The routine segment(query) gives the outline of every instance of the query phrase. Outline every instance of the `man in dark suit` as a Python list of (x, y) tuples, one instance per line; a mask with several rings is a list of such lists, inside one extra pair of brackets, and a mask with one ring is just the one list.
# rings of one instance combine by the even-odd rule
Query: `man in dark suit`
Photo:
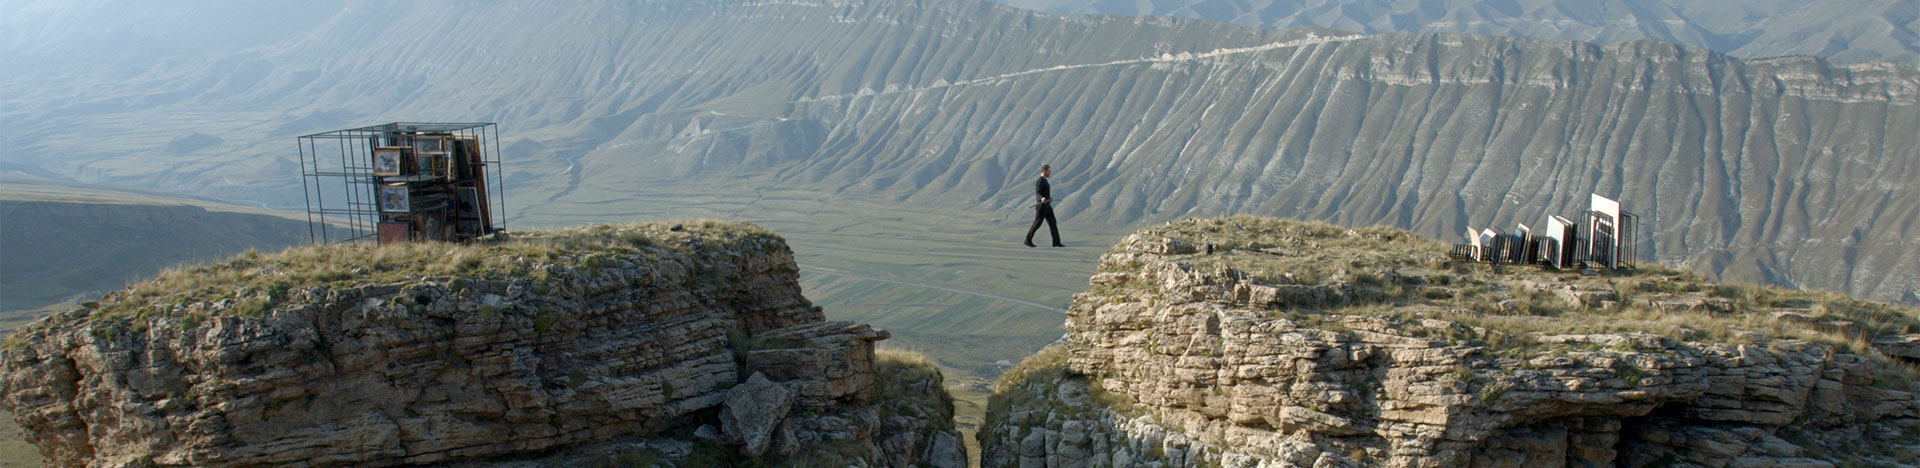
[(1029, 247), (1035, 247), (1032, 241), (1035, 233), (1040, 227), (1043, 220), (1047, 225), (1053, 240), (1052, 247), (1065, 247), (1060, 241), (1060, 237), (1057, 227), (1057, 221), (1051, 207), (1050, 185), (1048, 181), (1050, 174), (1050, 166), (1043, 164), (1040, 177), (1035, 184), (1035, 190), (1038, 201), (1035, 206), (1036, 212), (1035, 219), (1026, 236), (1025, 245)]

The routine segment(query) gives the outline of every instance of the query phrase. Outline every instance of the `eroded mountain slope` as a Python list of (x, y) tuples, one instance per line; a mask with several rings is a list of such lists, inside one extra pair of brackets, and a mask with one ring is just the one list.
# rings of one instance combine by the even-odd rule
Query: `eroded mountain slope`
[[(1832, 289), (1878, 300), (1920, 302), (1920, 247), (1910, 237), (1920, 219), (1920, 191), (1912, 184), (1920, 158), (1920, 69), (1887, 63), (1839, 65), (1812, 58), (1748, 60), (1649, 40), (1610, 45), (1441, 33), (1362, 35), (1321, 30), (1268, 31), (1200, 21), (1145, 17), (1056, 16), (967, 0), (922, 2), (657, 2), (599, 5), (516, 3), (458, 7), (429, 3), (343, 10), (300, 37), (226, 55), (113, 66), (100, 75), (53, 67), (0, 82), (9, 95), (37, 97), (0, 111), (12, 160), (86, 178), (189, 187), (204, 194), (262, 199), (281, 206), (300, 206), (283, 188), (297, 171), (283, 144), (299, 133), (387, 120), (494, 120), (510, 129), (508, 187), (532, 209), (608, 210), (643, 185), (727, 184), (749, 174), (838, 196), (933, 202), (990, 212), (1015, 211), (1026, 203), (1025, 185), (1042, 162), (1058, 167), (1062, 214), (1071, 221), (1127, 225), (1189, 216), (1246, 213), (1303, 217), (1353, 224), (1387, 223), (1447, 237), (1466, 228), (1532, 223), (1582, 208), (1590, 191), (1619, 197), (1646, 221), (1642, 251), (1661, 263), (1687, 265), (1724, 278)], [(173, 155), (148, 152), (186, 133), (186, 121), (223, 142)], [(157, 112), (203, 118), (125, 125)]]
[(1556, 0), (1490, 1), (1396, 0), (1392, 1), (1290, 0), (1000, 0), (1011, 5), (1062, 13), (1149, 14), (1205, 19), (1272, 28), (1315, 26), (1370, 33), (1421, 31), (1464, 32), (1610, 43), (1650, 38), (1721, 51), (1749, 59), (1805, 54), (1846, 62), (1886, 60), (1913, 63), (1920, 60), (1920, 7), (1900, 0), (1851, 0), (1748, 2), (1725, 0)]

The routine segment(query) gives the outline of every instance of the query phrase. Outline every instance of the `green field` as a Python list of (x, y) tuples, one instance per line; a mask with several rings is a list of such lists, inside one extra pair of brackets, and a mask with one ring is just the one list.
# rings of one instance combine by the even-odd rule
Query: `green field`
[(27, 443), (20, 437), (18, 429), (12, 418), (0, 418), (0, 467), (36, 467), (43, 466), (45, 461), (34, 446)]
[(0, 176), (0, 248), (0, 326), (32, 318), (51, 305), (88, 300), (175, 265), (213, 261), (251, 249), (270, 251), (307, 241), (309, 229), (304, 214), (292, 214), (145, 191), (134, 191)]

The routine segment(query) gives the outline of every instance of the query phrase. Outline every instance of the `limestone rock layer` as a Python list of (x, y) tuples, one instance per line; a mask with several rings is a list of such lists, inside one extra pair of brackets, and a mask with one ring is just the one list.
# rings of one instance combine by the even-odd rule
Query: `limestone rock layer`
[[(735, 385), (756, 373), (771, 376), (796, 404), (814, 410), (809, 415), (761, 414), (760, 437), (749, 456), (760, 456), (782, 436), (858, 445), (855, 458), (878, 460), (893, 456), (867, 433), (820, 434), (791, 426), (849, 413), (875, 419), (873, 343), (887, 334), (862, 325), (828, 322), (800, 293), (793, 256), (779, 237), (751, 225), (702, 223), (688, 227), (656, 225), (590, 228), (480, 246), (315, 247), (306, 252), (335, 252), (345, 273), (321, 282), (300, 274), (300, 253), (242, 257), (226, 264), (183, 272), (207, 277), (199, 289), (166, 294), (141, 285), (23, 328), (0, 354), (0, 396), (28, 437), (56, 466), (383, 466), (484, 462), (502, 457), (544, 454), (552, 463), (569, 464), (593, 458), (575, 447), (598, 447), (605, 453), (675, 454), (697, 443), (724, 443), (676, 435), (713, 420)], [(390, 274), (419, 265), (381, 260), (421, 250), (426, 263), (455, 261), (457, 274)], [(899, 448), (923, 459), (939, 424), (919, 421)], [(807, 456), (809, 448), (790, 443), (768, 460)], [(914, 401), (941, 402), (937, 393), (920, 392)], [(188, 284), (180, 273), (152, 284)], [(845, 419), (816, 426), (850, 427)], [(787, 359), (751, 359), (770, 352)]]
[[(1351, 230), (1307, 223), (1237, 218), (1181, 222), (1132, 235), (1105, 256), (1088, 292), (1075, 296), (1065, 341), (1020, 366), (1037, 370), (1002, 381), (980, 434), (987, 467), (1225, 466), (1240, 467), (1380, 467), (1920, 466), (1920, 395), (1914, 386), (1914, 361), (1901, 357), (1919, 322), (1911, 310), (1884, 308), (1869, 317), (1838, 312), (1861, 303), (1755, 290), (1688, 294), (1693, 277), (1680, 273), (1546, 272), (1512, 265), (1493, 273), (1487, 265), (1461, 265), (1418, 253), (1434, 246), (1392, 229)], [(1821, 333), (1796, 333), (1788, 318), (1812, 313)], [(1830, 341), (1885, 333), (1879, 340)], [(1585, 307), (1560, 297), (1587, 298)]]

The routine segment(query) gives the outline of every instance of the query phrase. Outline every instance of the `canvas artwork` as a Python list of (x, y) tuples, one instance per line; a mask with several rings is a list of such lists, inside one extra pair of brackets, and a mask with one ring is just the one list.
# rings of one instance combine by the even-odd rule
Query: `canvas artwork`
[(1532, 260), (1532, 256), (1529, 251), (1532, 244), (1532, 232), (1530, 228), (1524, 224), (1517, 224), (1515, 229), (1511, 234), (1509, 251), (1507, 252), (1508, 260), (1513, 263), (1530, 263)]
[(444, 139), (438, 138), (418, 138), (414, 140), (413, 148), (416, 153), (439, 153), (447, 151), (446, 144)]
[(481, 164), (483, 160), (479, 145), (476, 140), (469, 138), (463, 138), (457, 141), (460, 148), (468, 159), (468, 164), (475, 165)]
[(380, 187), (379, 195), (381, 210), (387, 212), (406, 212), (410, 211), (410, 199), (407, 187), (403, 186), (388, 186)]
[(1564, 268), (1568, 266), (1568, 260), (1562, 250), (1572, 248), (1570, 241), (1574, 239), (1577, 225), (1572, 221), (1560, 216), (1550, 216), (1546, 236), (1547, 241), (1543, 245), (1544, 250), (1542, 254), (1554, 268)]
[(397, 148), (384, 148), (375, 150), (374, 157), (374, 175), (379, 176), (397, 176), (402, 173), (403, 155), (401, 149)]
[(1589, 257), (1597, 263), (1612, 268), (1618, 268), (1619, 232), (1616, 227), (1621, 217), (1621, 209), (1617, 201), (1595, 194), (1591, 194), (1590, 211), (1588, 223), (1591, 231), (1589, 235), (1590, 246)]

